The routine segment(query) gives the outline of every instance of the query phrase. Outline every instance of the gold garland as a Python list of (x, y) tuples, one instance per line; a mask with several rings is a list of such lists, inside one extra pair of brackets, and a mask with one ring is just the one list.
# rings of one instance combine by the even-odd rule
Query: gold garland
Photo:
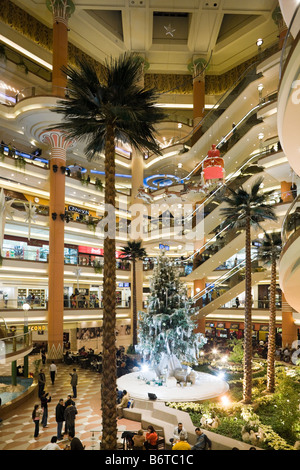
[[(17, 6), (9, 0), (0, 0), (0, 21), (1, 21), (42, 47), (52, 53), (53, 41), (53, 33), (52, 29), (48, 27)], [(160, 93), (177, 94), (193, 94), (193, 89), (192, 76), (189, 74), (157, 74), (145, 73), (145, 87), (154, 88)], [(222, 94), (232, 86), (251, 63), (257, 60), (257, 55), (221, 75), (206, 75), (205, 80), (205, 91), (206, 95), (218, 95)], [(88, 55), (69, 42), (68, 48), (69, 60), (70, 65), (76, 65), (78, 59), (86, 59), (95, 66), (100, 78), (103, 77), (105, 66)], [(274, 52), (276, 47), (274, 45)]]

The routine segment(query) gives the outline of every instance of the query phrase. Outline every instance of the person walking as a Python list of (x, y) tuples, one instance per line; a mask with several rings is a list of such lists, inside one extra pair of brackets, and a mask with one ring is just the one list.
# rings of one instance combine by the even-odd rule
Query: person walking
[(58, 440), (62, 440), (63, 439), (62, 432), (63, 423), (65, 419), (64, 416), (65, 407), (63, 398), (62, 400), (61, 398), (56, 406), (56, 412), (57, 432), (57, 438)]
[(197, 437), (197, 441), (195, 445), (193, 446), (191, 450), (206, 450), (207, 447), (210, 451), (211, 449), (212, 444), (209, 438), (203, 432), (198, 426), (195, 430), (196, 435)]
[(48, 396), (49, 394), (44, 391), (42, 394), (41, 399), (41, 407), (43, 410), (43, 414), (41, 422), (43, 428), (47, 428), (48, 410), (48, 403), (50, 403), (52, 399), (50, 395), (48, 399)]
[(56, 373), (57, 373), (57, 367), (54, 362), (53, 360), (49, 368), (51, 381), (52, 383), (52, 385), (54, 385)]
[(73, 371), (73, 373), (70, 373), (71, 379), (70, 383), (72, 387), (73, 391), (73, 398), (76, 399), (77, 397), (77, 392), (78, 376), (76, 370), (76, 368), (74, 368)]
[(67, 406), (64, 412), (65, 426), (65, 433), (67, 434), (74, 433), (75, 436), (75, 419), (77, 414), (78, 414), (75, 404), (71, 404)]
[(39, 425), (41, 417), (43, 413), (43, 410), (41, 409), (39, 404), (36, 404), (34, 407), (32, 414), (32, 419), (34, 423), (35, 427), (34, 434), (34, 438), (37, 438), (39, 435)]
[(38, 397), (41, 398), (42, 394), (43, 394), (46, 382), (46, 377), (43, 369), (40, 369), (40, 371), (38, 375)]

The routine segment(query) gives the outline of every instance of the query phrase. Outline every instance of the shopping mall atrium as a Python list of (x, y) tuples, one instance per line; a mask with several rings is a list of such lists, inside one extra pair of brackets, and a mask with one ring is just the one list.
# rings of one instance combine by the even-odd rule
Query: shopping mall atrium
[[(195, 308), (195, 331), (214, 341), (244, 338), (246, 249), (244, 229), (229, 230), (224, 224), (224, 190), (249, 189), (259, 180), (261, 194), (270, 194), (268, 202), (277, 218), (262, 221), (258, 229), (251, 230), (251, 282), (252, 338), (259, 344), (268, 340), (272, 267), (258, 254), (264, 237), (275, 232), (281, 235), (282, 245), (276, 273), (276, 339), (291, 349), (300, 338), (300, 297), (298, 293), (300, 274), (300, 224), (296, 218), (300, 208), (300, 164), (298, 134), (300, 126), (299, 99), (299, 45), (300, 13), (298, 0), (253, 0), (247, 3), (234, 0), (58, 0), (1, 0), (0, 5), (0, 138), (1, 142), (0, 169), (1, 260), (0, 269), (0, 337), (22, 334), (26, 325), (26, 338), (12, 349), (2, 340), (0, 370), (22, 364), (24, 357), (44, 345), (48, 359), (59, 363), (66, 351), (78, 352), (82, 347), (100, 352), (102, 348), (103, 314), (105, 187), (105, 154), (98, 151), (92, 159), (87, 158), (84, 142), (67, 139), (58, 126), (64, 117), (53, 111), (61, 100), (69, 99), (67, 77), (61, 71), (64, 66), (76, 66), (77, 60), (88, 60), (101, 75), (108, 60), (130, 51), (141, 58), (142, 86), (156, 89), (158, 106), (165, 115), (155, 128), (160, 153), (142, 152), (119, 140), (115, 146), (116, 348), (128, 348), (132, 343), (133, 310), (147, 311), (151, 277), (161, 255), (173, 260)], [(140, 240), (147, 255), (133, 263), (123, 257), (122, 250), (132, 240)]]

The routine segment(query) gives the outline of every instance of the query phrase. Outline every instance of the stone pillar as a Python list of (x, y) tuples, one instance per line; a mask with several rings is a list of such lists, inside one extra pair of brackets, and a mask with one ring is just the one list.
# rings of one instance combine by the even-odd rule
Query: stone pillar
[[(143, 155), (136, 150), (134, 148), (132, 152), (131, 169), (132, 181), (131, 192), (130, 205), (139, 204), (143, 205), (142, 199), (136, 198), (139, 188), (143, 185), (144, 175), (144, 160)], [(144, 276), (143, 269), (143, 260), (136, 260), (136, 299), (137, 313), (143, 309), (143, 280)], [(142, 89), (144, 86), (144, 72), (149, 66), (148, 62), (144, 58), (140, 56), (142, 74), (140, 78), (139, 85)], [(133, 323), (133, 299), (131, 294), (131, 326)], [(132, 232), (130, 236), (131, 240), (143, 238)], [(133, 277), (133, 269), (131, 265), (131, 293), (132, 295)], [(131, 327), (131, 336), (134, 330)], [(133, 214), (131, 221), (135, 220)], [(143, 226), (138, 228), (142, 230)], [(140, 217), (138, 213), (136, 217)]]
[(192, 145), (197, 141), (202, 134), (201, 129), (198, 125), (201, 120), (203, 119), (205, 110), (205, 72), (204, 70), (207, 62), (203, 59), (196, 59), (192, 60), (188, 67), (189, 71), (193, 73), (193, 122), (194, 130), (192, 138)]
[(293, 313), (292, 307), (288, 304), (282, 291), (282, 347), (286, 347), (286, 345), (291, 346), (294, 341), (298, 339), (297, 334), (297, 327), (294, 322)]
[[(143, 185), (144, 171), (144, 164), (143, 155), (139, 154), (137, 151), (133, 150), (132, 157), (132, 166), (131, 168), (132, 180), (131, 197), (130, 206), (137, 204), (143, 209), (143, 201), (136, 196), (141, 185)], [(137, 313), (143, 309), (143, 279), (144, 275), (143, 270), (143, 260), (137, 260), (135, 265), (136, 271), (135, 275), (136, 281), (136, 299)], [(131, 266), (131, 326), (133, 323), (133, 297), (132, 293), (133, 281), (133, 266)], [(130, 240), (136, 240), (144, 238), (137, 233), (136, 235), (133, 230), (130, 235)], [(136, 229), (139, 231), (143, 230), (143, 224)], [(135, 218), (134, 211), (130, 222), (133, 222)], [(136, 217), (140, 218), (140, 214), (137, 212)]]
[(72, 351), (76, 351), (78, 350), (77, 343), (77, 329), (75, 328), (71, 328), (69, 331), (70, 346), (70, 350)]
[(67, 82), (67, 77), (62, 71), (62, 67), (66, 67), (68, 64), (68, 21), (75, 9), (75, 7), (72, 0), (47, 0), (46, 4), (48, 8), (53, 14), (53, 57), (52, 86), (52, 92), (54, 96), (65, 97), (65, 90)]
[(282, 201), (286, 203), (291, 202), (294, 200), (292, 194), (291, 187), (292, 183), (290, 182), (282, 181), (281, 184), (281, 197)]
[(53, 131), (49, 132), (44, 132), (40, 138), (43, 143), (48, 144), (51, 148), (50, 173), (50, 191), (49, 214), (49, 253), (48, 276), (48, 360), (60, 360), (63, 356), (63, 322), (64, 304), (63, 300), (64, 292), (64, 224), (65, 202), (65, 181), (66, 151), (72, 145), (72, 141), (66, 139), (64, 135), (59, 131)]

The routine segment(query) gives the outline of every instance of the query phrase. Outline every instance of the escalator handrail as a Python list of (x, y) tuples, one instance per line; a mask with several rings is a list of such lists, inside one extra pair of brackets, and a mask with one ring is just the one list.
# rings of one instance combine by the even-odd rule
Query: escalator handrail
[[(216, 281), (212, 282), (207, 286), (191, 298), (194, 302), (211, 290), (213, 290), (212, 286), (216, 287), (217, 285), (233, 276), (233, 275), (238, 273), (244, 266), (247, 260), (243, 260), (235, 266), (229, 271), (224, 274), (217, 279)], [(251, 263), (259, 258), (259, 254), (255, 254), (251, 259)]]

